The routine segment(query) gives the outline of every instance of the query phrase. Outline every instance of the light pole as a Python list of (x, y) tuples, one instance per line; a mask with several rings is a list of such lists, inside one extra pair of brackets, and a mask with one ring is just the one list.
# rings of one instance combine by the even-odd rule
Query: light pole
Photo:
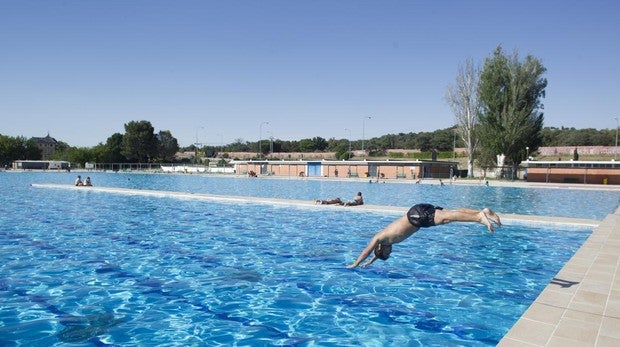
[(206, 128), (201, 126), (201, 127), (196, 128), (196, 134), (195, 141), (194, 145), (197, 146), (201, 146), (206, 143), (202, 142), (199, 142), (199, 130), (203, 130)]
[(614, 153), (614, 162), (616, 159), (617, 154), (618, 140), (618, 117), (615, 117), (616, 123), (617, 123), (616, 130), (615, 146)]
[(364, 148), (365, 134), (365, 123), (366, 119), (370, 119), (373, 117), (368, 116), (363, 118), (363, 122), (362, 137), (362, 150), (364, 158), (366, 156)]
[(453, 140), (453, 161), (455, 160), (456, 156), (456, 134), (457, 136), (456, 128), (454, 129)]
[(262, 127), (263, 125), (267, 125), (270, 123), (268, 122), (261, 122), (259, 126), (259, 159), (262, 155)]
[(351, 158), (351, 129), (345, 128), (344, 130), (349, 132), (348, 143), (349, 147), (348, 154), (348, 160), (352, 159)]
[(198, 160), (198, 149), (199, 145), (201, 147), (206, 144), (204, 143), (199, 142), (199, 131), (200, 129), (204, 130), (206, 128), (202, 127), (200, 127), (196, 129), (196, 136), (194, 146), (195, 150), (194, 157), (194, 162), (196, 163)]
[(273, 153), (273, 133), (269, 130), (267, 130), (267, 134), (269, 135), (270, 143), (269, 150), (269, 154)]
[(526, 161), (529, 161), (529, 146), (526, 146)]

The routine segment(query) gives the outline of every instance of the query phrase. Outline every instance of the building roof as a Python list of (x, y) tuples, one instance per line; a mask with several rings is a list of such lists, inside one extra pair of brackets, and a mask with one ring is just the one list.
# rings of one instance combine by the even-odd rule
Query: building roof
[(44, 143), (53, 144), (57, 144), (58, 141), (49, 135), (49, 132), (46, 137), (32, 137), (32, 141), (33, 140), (38, 143)]

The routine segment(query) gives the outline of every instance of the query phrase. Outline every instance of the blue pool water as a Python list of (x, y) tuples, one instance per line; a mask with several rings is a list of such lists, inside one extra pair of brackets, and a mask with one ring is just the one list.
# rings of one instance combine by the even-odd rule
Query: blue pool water
[[(322, 209), (259, 204), (241, 204), (160, 197), (150, 197), (28, 187), (28, 183), (72, 183), (74, 174), (0, 173), (0, 183), (4, 191), (0, 211), (0, 339), (2, 345), (54, 346), (67, 345), (321, 345), (495, 345), (589, 235), (590, 231), (578, 227), (506, 225), (490, 236), (483, 226), (458, 223), (423, 230), (396, 247), (390, 260), (362, 269), (348, 270), (344, 266), (354, 260), (374, 233), (397, 217), (396, 213), (356, 213), (348, 209)], [(433, 200), (449, 207), (472, 206), (455, 202), (460, 194), (477, 194), (450, 187), (428, 187), (424, 190), (413, 185), (380, 184), (377, 191), (361, 183), (215, 178), (200, 176), (107, 174), (91, 173), (95, 185), (302, 199), (335, 195), (348, 196), (361, 189), (373, 204), (401, 205), (404, 194), (397, 191), (409, 189), (408, 203)], [(602, 206), (593, 201), (583, 201), (586, 191), (579, 191), (580, 201), (573, 200), (570, 190), (541, 190), (538, 197), (533, 193), (494, 188), (483, 195), (496, 202), (496, 210), (514, 213), (528, 202), (514, 202), (526, 198), (539, 209), (560, 215), (565, 210), (579, 211), (579, 204), (589, 205), (587, 219), (600, 217), (617, 206), (617, 195), (598, 192), (611, 206)]]
[[(225, 176), (156, 174), (86, 173), (82, 176), (90, 175), (96, 186), (110, 186), (126, 188), (149, 189), (226, 195), (282, 198), (289, 199), (308, 200), (339, 196), (344, 200), (352, 199), (358, 191), (362, 191), (367, 204), (408, 207), (420, 202), (428, 202), (448, 208), (470, 207), (475, 208), (492, 207), (499, 212), (515, 214), (579, 218), (602, 220), (607, 214), (613, 213), (620, 202), (620, 192), (611, 190), (595, 190), (573, 189), (505, 187), (466, 185), (453, 185), (394, 183), (369, 183), (365, 181), (346, 182), (329, 180), (267, 179), (253, 179)], [(22, 175), (21, 181), (32, 183), (51, 183), (72, 184), (77, 174), (73, 173), (4, 173), (8, 176)]]

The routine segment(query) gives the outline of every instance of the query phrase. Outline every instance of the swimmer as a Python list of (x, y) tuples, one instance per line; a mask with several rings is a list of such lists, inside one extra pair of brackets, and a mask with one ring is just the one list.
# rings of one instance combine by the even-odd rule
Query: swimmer
[(416, 204), (405, 215), (390, 224), (380, 231), (373, 237), (354, 263), (346, 267), (351, 268), (355, 268), (363, 261), (374, 251), (374, 255), (372, 259), (360, 266), (364, 267), (373, 263), (376, 259), (387, 260), (391, 253), (393, 244), (401, 242), (408, 238), (420, 229), (455, 222), (477, 222), (485, 225), (490, 232), (494, 233), (494, 227), (492, 223), (501, 226), (500, 217), (488, 208), (477, 210), (466, 208), (462, 208), (455, 210), (447, 210), (440, 207), (429, 204)]

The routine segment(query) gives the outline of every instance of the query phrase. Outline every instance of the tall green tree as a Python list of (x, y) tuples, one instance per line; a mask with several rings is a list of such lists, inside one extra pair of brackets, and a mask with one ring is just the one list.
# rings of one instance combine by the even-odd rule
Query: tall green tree
[(527, 147), (532, 151), (536, 150), (542, 143), (543, 107), (541, 100), (545, 95), (547, 80), (542, 76), (547, 70), (538, 59), (529, 55), (520, 63), (516, 50), (512, 56), (506, 56), (499, 45), (492, 56), (486, 59), (481, 73), (479, 87), (481, 107), (479, 133), (481, 145), (481, 151), (489, 152), (487, 157), (504, 154), (508, 164), (512, 165), (514, 170), (525, 157)]
[(157, 137), (154, 133), (154, 129), (149, 121), (132, 121), (124, 125), (125, 129), (125, 133), (122, 140), (122, 150), (121, 152), (129, 161), (148, 162), (157, 155), (158, 143)]
[(102, 162), (113, 163), (121, 163), (127, 161), (126, 157), (122, 154), (122, 148), (123, 134), (115, 133), (109, 137), (106, 141), (105, 146), (105, 160)]
[(1, 167), (10, 166), (11, 162), (15, 160), (40, 160), (42, 156), (41, 151), (33, 140), (29, 140), (21, 136), (17, 137), (5, 136), (0, 134), (0, 163)]
[(179, 148), (178, 142), (176, 138), (174, 138), (169, 130), (164, 131), (160, 131), (157, 136), (158, 142), (158, 159), (164, 162), (171, 162), (175, 159), (175, 155)]

